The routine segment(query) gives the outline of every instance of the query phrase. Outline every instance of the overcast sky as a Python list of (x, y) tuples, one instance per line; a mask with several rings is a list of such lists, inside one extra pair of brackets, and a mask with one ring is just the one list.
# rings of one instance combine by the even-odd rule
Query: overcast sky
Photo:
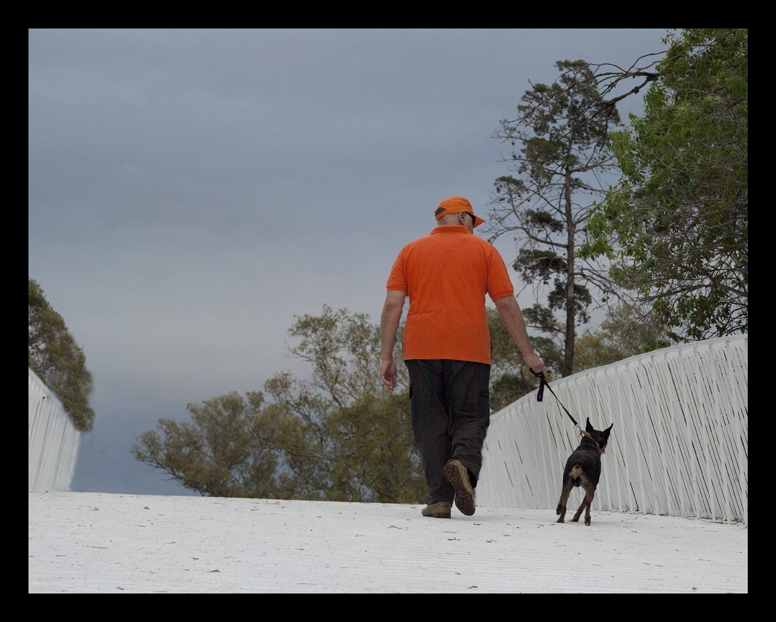
[[(131, 456), (130, 447), (161, 418), (189, 419), (185, 406), (232, 391), (260, 390), (267, 379), (281, 370), (303, 375), (307, 370), (286, 356), (287, 331), (295, 315), (320, 313), (324, 304), (380, 318), (389, 268), (403, 245), (434, 228), (433, 209), (448, 195), (468, 196), (477, 214), (486, 218), (495, 178), (508, 172), (500, 159), (506, 148), (492, 137), (501, 119), (514, 118), (519, 99), (532, 83), (553, 81), (558, 75), (553, 63), (563, 59), (630, 64), (643, 54), (662, 50), (663, 30), (33, 30), (29, 32), (29, 271), (84, 351), (94, 382), (95, 430), (83, 435), (72, 490), (144, 494), (188, 494), (181, 486)], [(508, 239), (496, 243), (508, 262), (515, 256), (514, 242)], [(640, 102), (630, 97), (621, 113), (640, 112)]]

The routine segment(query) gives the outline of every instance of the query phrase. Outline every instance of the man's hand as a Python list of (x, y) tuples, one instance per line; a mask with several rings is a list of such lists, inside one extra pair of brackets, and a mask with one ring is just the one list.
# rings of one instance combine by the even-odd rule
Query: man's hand
[(397, 369), (394, 360), (383, 360), (381, 364), (380, 376), (381, 380), (386, 387), (392, 391), (397, 385)]
[(544, 368), (544, 364), (541, 360), (537, 355), (534, 354), (524, 358), (525, 362), (529, 368), (533, 373), (538, 374), (542, 372)]

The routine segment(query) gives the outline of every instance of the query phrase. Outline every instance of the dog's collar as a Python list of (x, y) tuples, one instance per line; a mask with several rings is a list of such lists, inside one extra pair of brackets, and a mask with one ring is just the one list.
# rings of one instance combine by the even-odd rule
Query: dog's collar
[(598, 442), (593, 438), (591, 434), (586, 431), (579, 428), (580, 436), (586, 437), (590, 439), (596, 446), (599, 453), (599, 455), (601, 455), (605, 453), (605, 449), (602, 449)]

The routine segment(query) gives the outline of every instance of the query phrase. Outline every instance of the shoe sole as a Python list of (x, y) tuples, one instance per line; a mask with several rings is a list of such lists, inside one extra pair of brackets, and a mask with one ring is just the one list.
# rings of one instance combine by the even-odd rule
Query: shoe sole
[(473, 493), (470, 489), (468, 474), (465, 473), (465, 468), (460, 462), (452, 461), (447, 463), (443, 469), (443, 474), (447, 480), (453, 487), (455, 491), (455, 505), (465, 516), (472, 516), (475, 512), (475, 502)]
[(435, 514), (427, 515), (422, 515), (425, 517), (440, 518), (444, 519), (445, 518), (447, 519), (451, 518), (451, 514), (447, 513), (433, 513)]

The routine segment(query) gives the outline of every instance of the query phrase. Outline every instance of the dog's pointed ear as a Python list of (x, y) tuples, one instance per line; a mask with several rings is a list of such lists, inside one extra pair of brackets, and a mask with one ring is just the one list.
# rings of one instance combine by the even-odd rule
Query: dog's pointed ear
[(594, 431), (594, 430), (591, 424), (590, 425), (589, 416), (587, 419), (586, 427), (586, 431), (590, 433)]
[(603, 431), (603, 434), (608, 438), (609, 435), (613, 427), (613, 422), (607, 429)]

